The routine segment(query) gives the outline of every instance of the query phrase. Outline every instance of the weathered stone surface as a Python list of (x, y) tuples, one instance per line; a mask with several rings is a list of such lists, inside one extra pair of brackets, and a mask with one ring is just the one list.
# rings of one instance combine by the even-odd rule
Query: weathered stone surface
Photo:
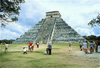
[(68, 25), (61, 17), (60, 13), (57, 11), (53, 11), (51, 12), (47, 12), (46, 14), (46, 18), (41, 20), (41, 22), (40, 20), (38, 24), (37, 24), (29, 30), (28, 31), (23, 34), (25, 35), (21, 35), (20, 38), (17, 38), (16, 41), (12, 42), (15, 43), (20, 43), (35, 42), (41, 42), (45, 43), (49, 42), (58, 43), (66, 43), (70, 41), (74, 43), (85, 40), (82, 36), (77, 33), (73, 28), (70, 28), (72, 27)]

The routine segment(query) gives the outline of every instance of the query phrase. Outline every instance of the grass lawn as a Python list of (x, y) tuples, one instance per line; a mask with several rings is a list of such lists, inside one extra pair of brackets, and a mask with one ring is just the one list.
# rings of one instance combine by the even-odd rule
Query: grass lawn
[[(36, 45), (33, 52), (28, 52), (28, 54), (23, 54), (23, 46), (27, 46), (27, 44), (9, 44), (9, 48), (7, 53), (4, 53), (4, 45), (0, 45), (0, 68), (99, 68), (100, 66), (100, 59), (94, 58), (90, 58), (84, 57), (77, 54), (76, 53), (76, 52), (80, 52), (79, 45), (78, 43), (73, 43), (72, 46), (73, 44), (72, 49), (73, 49), (72, 52), (69, 52), (68, 48), (69, 50), (69, 48), (68, 44), (62, 43), (57, 43), (56, 45), (55, 43), (53, 47), (52, 45), (52, 55), (44, 55), (44, 51), (46, 50), (47, 44), (41, 44), (39, 48), (36, 48)], [(83, 56), (87, 55), (83, 53), (85, 55)]]

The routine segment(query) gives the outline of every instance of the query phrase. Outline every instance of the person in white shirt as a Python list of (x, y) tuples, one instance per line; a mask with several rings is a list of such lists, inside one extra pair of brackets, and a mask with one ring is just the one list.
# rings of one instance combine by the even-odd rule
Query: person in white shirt
[(5, 44), (5, 51), (8, 50), (8, 44)]
[(26, 47), (23, 47), (23, 52), (24, 50), (23, 54), (26, 54), (24, 53), (28, 54), (27, 53)]
[(84, 51), (87, 55), (88, 52), (87, 51), (87, 45), (86, 41), (83, 42)]

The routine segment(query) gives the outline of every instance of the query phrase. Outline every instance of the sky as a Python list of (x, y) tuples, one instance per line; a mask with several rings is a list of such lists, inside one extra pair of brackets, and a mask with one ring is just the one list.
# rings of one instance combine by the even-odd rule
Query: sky
[(24, 0), (26, 1), (25, 3), (20, 5), (21, 6), (20, 15), (18, 16), (19, 20), (16, 22), (11, 23), (6, 26), (5, 28), (1, 27), (0, 28), (0, 40), (6, 39), (11, 40), (9, 39), (14, 39), (18, 38), (34, 26), (40, 21), (45, 18), (46, 18), (46, 12), (53, 11), (59, 11), (61, 15), (61, 18), (70, 26), (75, 30), (81, 35), (83, 36), (86, 35), (86, 36), (93, 35), (99, 36), (100, 34), (100, 26), (92, 27), (91, 29), (91, 26), (88, 26), (88, 23), (93, 19), (97, 17), (98, 13), (100, 13), (100, 0)]

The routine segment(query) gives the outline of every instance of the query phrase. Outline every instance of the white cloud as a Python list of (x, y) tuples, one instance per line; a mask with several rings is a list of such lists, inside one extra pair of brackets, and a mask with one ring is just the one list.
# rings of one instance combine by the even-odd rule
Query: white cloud
[(0, 36), (0, 40), (3, 39), (15, 39), (15, 38), (20, 36), (20, 34), (15, 32), (9, 31), (11, 30), (3, 29), (3, 31), (1, 31)]
[[(98, 14), (99, 11), (100, 13), (100, 7), (99, 9), (100, 4), (99, 3), (100, 1), (96, 0), (70, 0), (71, 1), (67, 0), (40, 0), (42, 1), (38, 0), (26, 0), (26, 3), (21, 5), (21, 12), (19, 18), (21, 19), (17, 22), (19, 23), (13, 23), (8, 25), (3, 32), (5, 33), (2, 33), (3, 38), (8, 38), (6, 39), (12, 38), (16, 38), (23, 34), (25, 34), (23, 33), (32, 27), (29, 27), (29, 24), (28, 27), (26, 23), (30, 24), (30, 23), (34, 24), (32, 23), (38, 23), (38, 21), (39, 21), (43, 18), (45, 18), (45, 13), (49, 11), (59, 11), (61, 14), (64, 21), (66, 21), (66, 23), (67, 23), (79, 33), (82, 35), (89, 35), (93, 34), (94, 35), (99, 35), (94, 32), (96, 31), (92, 31), (94, 30), (90, 28), (87, 24), (91, 19), (96, 18), (96, 17)], [(33, 21), (28, 21), (31, 19)], [(9, 34), (7, 35), (6, 33), (8, 32)]]
[(22, 33), (28, 30), (29, 28), (25, 26), (21, 25), (17, 23), (12, 23), (8, 25), (4, 28), (10, 29), (8, 30), (14, 31), (20, 33)]
[(84, 35), (89, 35), (87, 36), (91, 35), (95, 35), (94, 31), (87, 28), (79, 28), (81, 27), (75, 29), (79, 34)]
[(22, 26), (17, 23), (12, 22), (14, 23), (10, 23), (4, 28), (5, 27), (1, 27), (0, 32), (1, 30), (0, 35), (0, 39), (15, 39), (19, 37), (21, 36), (19, 35), (25, 34), (23, 33), (29, 30), (27, 29), (31, 29), (25, 26)]

